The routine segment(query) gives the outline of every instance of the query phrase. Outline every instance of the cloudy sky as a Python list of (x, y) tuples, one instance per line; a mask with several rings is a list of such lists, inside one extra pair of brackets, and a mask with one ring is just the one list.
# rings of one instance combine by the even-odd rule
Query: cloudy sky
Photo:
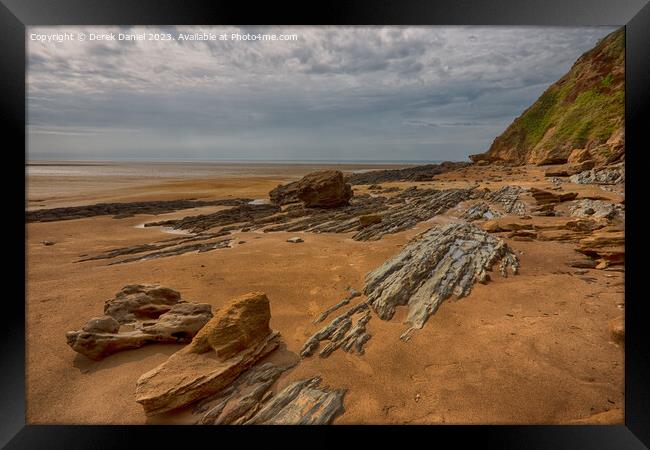
[[(497, 135), (550, 85), (565, 73), (576, 59), (614, 28), (516, 27), (122, 27), (29, 27), (28, 32), (28, 159), (163, 160), (403, 160), (463, 160), (470, 154), (485, 151)], [(169, 33), (173, 41), (90, 41), (90, 33)], [(231, 41), (232, 33), (296, 34), (296, 41)], [(228, 41), (180, 41), (180, 34), (207, 32), (228, 35)], [(30, 40), (31, 33), (50, 37), (66, 31), (75, 37), (64, 42)], [(86, 40), (78, 41), (78, 33), (85, 33)]]

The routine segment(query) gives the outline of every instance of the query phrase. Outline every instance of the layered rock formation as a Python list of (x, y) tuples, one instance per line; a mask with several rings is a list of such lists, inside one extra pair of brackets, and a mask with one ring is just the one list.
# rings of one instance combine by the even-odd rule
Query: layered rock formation
[(348, 176), (347, 181), (353, 185), (362, 185), (366, 184), (375, 185), (380, 183), (402, 181), (430, 181), (437, 175), (452, 170), (458, 169), (469, 165), (465, 162), (443, 162), (439, 164), (422, 165), (401, 169), (395, 169), (377, 170), (361, 173), (355, 173)]
[(443, 301), (453, 295), (463, 297), (469, 294), (475, 282), (486, 283), (489, 279), (488, 272), (495, 263), (500, 262), (499, 270), (502, 276), (507, 276), (508, 269), (516, 275), (519, 264), (517, 257), (502, 240), (491, 235), (470, 224), (452, 224), (434, 227), (410, 243), (398, 254), (367, 275), (364, 291), (375, 312), (384, 320), (392, 318), (398, 305), (408, 305), (409, 311), (406, 321), (411, 327), (401, 336), (403, 340), (408, 340), (413, 330), (422, 328), (428, 317), (434, 313)]
[(172, 355), (166, 362), (141, 376), (136, 385), (136, 401), (142, 404), (146, 414), (158, 414), (185, 406), (216, 393), (228, 386), (243, 372), (250, 368), (261, 358), (277, 348), (279, 344), (279, 334), (269, 328), (270, 312), (269, 300), (264, 293), (252, 293), (237, 298), (216, 312), (214, 317), (209, 321), (186, 347)]
[(343, 390), (330, 390), (319, 386), (321, 380), (317, 377), (294, 382), (275, 395), (271, 392), (270, 387), (288, 367), (280, 367), (270, 363), (266, 363), (254, 367), (243, 374), (230, 386), (217, 394), (198, 403), (193, 414), (201, 416), (198, 423), (203, 425), (240, 424), (255, 424), (318, 425), (329, 424), (337, 416), (343, 412)]
[(26, 222), (45, 222), (76, 219), (106, 215), (112, 215), (116, 218), (121, 218), (130, 217), (136, 214), (161, 214), (178, 210), (210, 206), (230, 206), (243, 205), (249, 203), (252, 199), (224, 199), (211, 201), (187, 200), (149, 201), (125, 203), (102, 203), (82, 206), (40, 209), (26, 212)]
[(508, 269), (516, 275), (520, 262), (504, 241), (470, 224), (458, 223), (442, 226), (435, 226), (410, 242), (401, 252), (367, 275), (364, 291), (367, 299), (351, 307), (309, 338), (301, 349), (301, 357), (308, 357), (314, 354), (322, 342), (326, 344), (318, 354), (325, 358), (338, 348), (363, 355), (363, 347), (371, 337), (366, 328), (367, 323), (371, 320), (371, 309), (383, 320), (391, 320), (398, 305), (407, 305), (409, 310), (406, 321), (410, 326), (400, 337), (407, 342), (414, 330), (421, 328), (442, 302), (453, 295), (460, 298), (468, 295), (476, 282), (486, 283), (490, 278), (488, 273), (494, 264), (500, 263), (499, 270), (502, 276), (507, 276)]
[(114, 298), (106, 301), (103, 316), (90, 319), (81, 330), (66, 333), (67, 342), (73, 350), (86, 356), (91, 359), (98, 360), (118, 351), (137, 348), (150, 343), (188, 343), (212, 317), (211, 305), (181, 301), (178, 291), (155, 285), (127, 285)]
[(566, 75), (548, 88), (534, 104), (525, 111), (496, 139), (486, 153), (469, 156), (474, 162), (485, 161), (490, 162), (503, 161), (515, 164), (551, 164), (566, 163), (571, 155), (573, 161), (586, 158), (591, 159), (600, 164), (607, 164), (624, 158), (624, 29), (622, 28), (604, 38), (591, 50), (581, 56)]

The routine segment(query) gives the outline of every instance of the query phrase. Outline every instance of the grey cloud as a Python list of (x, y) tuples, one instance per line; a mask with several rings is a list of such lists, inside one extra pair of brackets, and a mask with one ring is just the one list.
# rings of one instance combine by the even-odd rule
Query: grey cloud
[[(72, 28), (68, 31), (189, 33), (193, 32), (298, 34), (298, 41), (274, 42), (245, 41), (101, 42), (28, 43), (28, 92), (29, 154), (41, 157), (64, 155), (98, 159), (122, 158), (279, 159), (397, 159), (420, 160), (461, 159), (486, 149), (498, 133), (536, 99), (548, 85), (564, 74), (575, 60), (614, 28), (451, 27), (177, 27), (112, 27)], [(40, 33), (64, 30), (38, 27), (30, 30)]]

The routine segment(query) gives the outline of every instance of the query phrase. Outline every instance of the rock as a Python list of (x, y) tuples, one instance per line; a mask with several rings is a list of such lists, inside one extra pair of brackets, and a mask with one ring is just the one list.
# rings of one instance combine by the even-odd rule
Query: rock
[(487, 203), (483, 202), (480, 202), (476, 204), (471, 206), (462, 214), (462, 218), (469, 222), (482, 219), (489, 220), (496, 218), (501, 216), (501, 213), (495, 210), (491, 209)]
[(175, 353), (164, 363), (141, 376), (136, 385), (136, 401), (142, 405), (147, 415), (158, 414), (182, 407), (221, 391), (261, 358), (277, 348), (279, 344), (279, 334), (269, 329), (270, 311), (269, 300), (264, 293), (250, 293), (237, 298), (218, 310), (213, 317), (196, 335), (189, 345)]
[(518, 197), (527, 190), (518, 186), (504, 186), (496, 191), (491, 193), (489, 192), (485, 194), (484, 198), (490, 202), (499, 204), (503, 207), (505, 212), (514, 215), (524, 215), (527, 213), (527, 209), (524, 203)]
[(117, 333), (120, 327), (119, 322), (114, 318), (108, 315), (105, 315), (100, 317), (91, 319), (83, 326), (82, 330), (86, 332), (94, 332), (113, 333)]
[(609, 322), (609, 331), (613, 341), (620, 345), (624, 345), (625, 341), (625, 336), (624, 317), (619, 317), (614, 319)]
[(55, 242), (54, 241), (50, 241), (46, 240), (41, 243), (45, 246), (50, 246), (55, 245)]
[(364, 346), (371, 336), (366, 330), (366, 326), (371, 317), (368, 310), (368, 302), (363, 302), (354, 306), (344, 313), (338, 316), (327, 325), (309, 338), (302, 347), (300, 353), (301, 357), (307, 357), (312, 355), (318, 348), (321, 342), (325, 341), (329, 341), (325, 347), (320, 351), (320, 357), (327, 357), (336, 349), (341, 348), (347, 352), (355, 352), (358, 354), (364, 354)]
[(568, 157), (568, 163), (573, 164), (580, 163), (593, 159), (588, 149), (582, 148), (583, 149), (578, 148), (572, 150)]
[(279, 206), (271, 204), (245, 204), (227, 209), (218, 211), (214, 213), (194, 216), (190, 216), (180, 219), (176, 219), (146, 223), (144, 227), (159, 226), (169, 226), (176, 230), (187, 230), (195, 233), (204, 231), (219, 226), (232, 225), (236, 223), (249, 223), (272, 215), (281, 211)]
[(351, 186), (345, 182), (342, 172), (333, 170), (325, 170), (311, 173), (299, 180), (296, 187), (297, 191), (297, 197), (303, 202), (304, 206), (310, 208), (314, 207), (331, 208), (348, 204), (353, 195)]
[(296, 203), (300, 201), (297, 196), (298, 190), (297, 191), (298, 181), (283, 185), (279, 185), (275, 188), (269, 192), (269, 197), (271, 202), (277, 205), (284, 205), (294, 203)]
[(26, 212), (26, 222), (43, 222), (68, 220), (105, 215), (111, 215), (115, 218), (126, 217), (131, 217), (135, 214), (160, 214), (185, 209), (195, 208), (207, 206), (234, 206), (247, 204), (252, 199), (224, 199), (209, 201), (187, 200), (152, 201), (124, 203), (102, 203), (90, 205), (34, 210)]
[(364, 228), (374, 224), (380, 223), (382, 220), (382, 215), (370, 214), (368, 215), (364, 215), (359, 217), (359, 229)]
[(402, 181), (429, 181), (435, 176), (439, 174), (469, 166), (468, 162), (444, 162), (440, 164), (435, 164), (423, 165), (400, 169), (373, 170), (367, 172), (351, 174), (346, 180), (353, 185), (374, 184)]
[(343, 413), (343, 404), (344, 390), (336, 390), (332, 391), (319, 387), (321, 380), (319, 376), (295, 382), (289, 385), (264, 405), (246, 424), (287, 425), (317, 425), (330, 424), (335, 417)]
[(561, 166), (559, 167), (552, 167), (545, 170), (544, 175), (546, 177), (568, 177), (569, 173), (566, 167), (565, 166)]
[(388, 320), (394, 315), (395, 309), (398, 305), (408, 305), (409, 310), (406, 322), (411, 326), (402, 336), (402, 340), (409, 340), (411, 332), (422, 327), (430, 315), (434, 314), (441, 303), (450, 296), (464, 297), (469, 294), (475, 282), (485, 282), (489, 276), (487, 272), (499, 260), (501, 276), (507, 276), (507, 268), (517, 274), (519, 263), (517, 257), (502, 240), (489, 234), (470, 224), (450, 224), (443, 226), (435, 226), (411, 242), (397, 255), (366, 275), (366, 285), (364, 291), (371, 306), (381, 319)]
[(156, 285), (138, 285), (127, 285), (111, 299), (106, 300), (104, 306), (104, 313), (114, 318), (120, 323), (129, 323), (139, 320), (143, 320), (156, 319), (162, 314), (169, 311), (173, 305), (179, 302), (181, 297), (180, 293), (172, 289)]
[(609, 226), (598, 230), (594, 231), (592, 235), (580, 240), (576, 250), (581, 253), (593, 258), (598, 258), (607, 262), (607, 265), (623, 264), (625, 257), (625, 240), (624, 231), (621, 227)]
[(351, 300), (361, 295), (362, 294), (354, 289), (350, 289), (348, 296), (343, 299), (339, 302), (326, 310), (318, 316), (316, 320), (312, 323), (317, 324), (325, 320), (328, 316), (330, 314), (336, 310), (350, 303)]
[(287, 242), (292, 243), (301, 243), (305, 241), (299, 237), (294, 237), (287, 239), (286, 243)]
[(625, 216), (625, 209), (624, 205), (615, 203), (609, 201), (603, 200), (581, 199), (571, 203), (569, 207), (569, 215), (576, 217), (586, 217), (591, 216), (596, 217), (600, 217), (608, 219), (619, 219), (624, 220)]
[(574, 192), (569, 192), (565, 193), (555, 194), (551, 192), (535, 188), (531, 188), (530, 191), (531, 194), (539, 205), (551, 204), (563, 202), (575, 199), (579, 194)]
[(588, 170), (575, 174), (570, 177), (570, 181), (577, 184), (592, 184), (613, 185), (625, 182), (625, 169), (623, 163), (621, 165)]
[[(78, 331), (71, 331), (66, 333), (67, 344), (74, 350), (93, 360), (99, 360), (118, 351), (138, 348), (151, 343), (187, 343), (212, 318), (211, 305), (181, 301), (179, 292), (155, 285), (127, 285), (114, 298), (105, 302), (105, 315), (91, 319)], [(120, 327), (128, 324), (130, 329), (120, 332)]]

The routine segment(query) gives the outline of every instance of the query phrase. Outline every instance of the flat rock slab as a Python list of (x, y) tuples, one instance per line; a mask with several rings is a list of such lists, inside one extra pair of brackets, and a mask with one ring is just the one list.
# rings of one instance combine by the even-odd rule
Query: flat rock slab
[(141, 403), (147, 415), (157, 414), (180, 408), (217, 393), (229, 385), (242, 373), (255, 364), (258, 360), (277, 348), (279, 344), (279, 334), (269, 329), (270, 311), (269, 299), (262, 293), (251, 293), (235, 299), (216, 312), (215, 316), (202, 328), (189, 345), (172, 355), (167, 361), (141, 376), (136, 385), (135, 397), (137, 402)]

